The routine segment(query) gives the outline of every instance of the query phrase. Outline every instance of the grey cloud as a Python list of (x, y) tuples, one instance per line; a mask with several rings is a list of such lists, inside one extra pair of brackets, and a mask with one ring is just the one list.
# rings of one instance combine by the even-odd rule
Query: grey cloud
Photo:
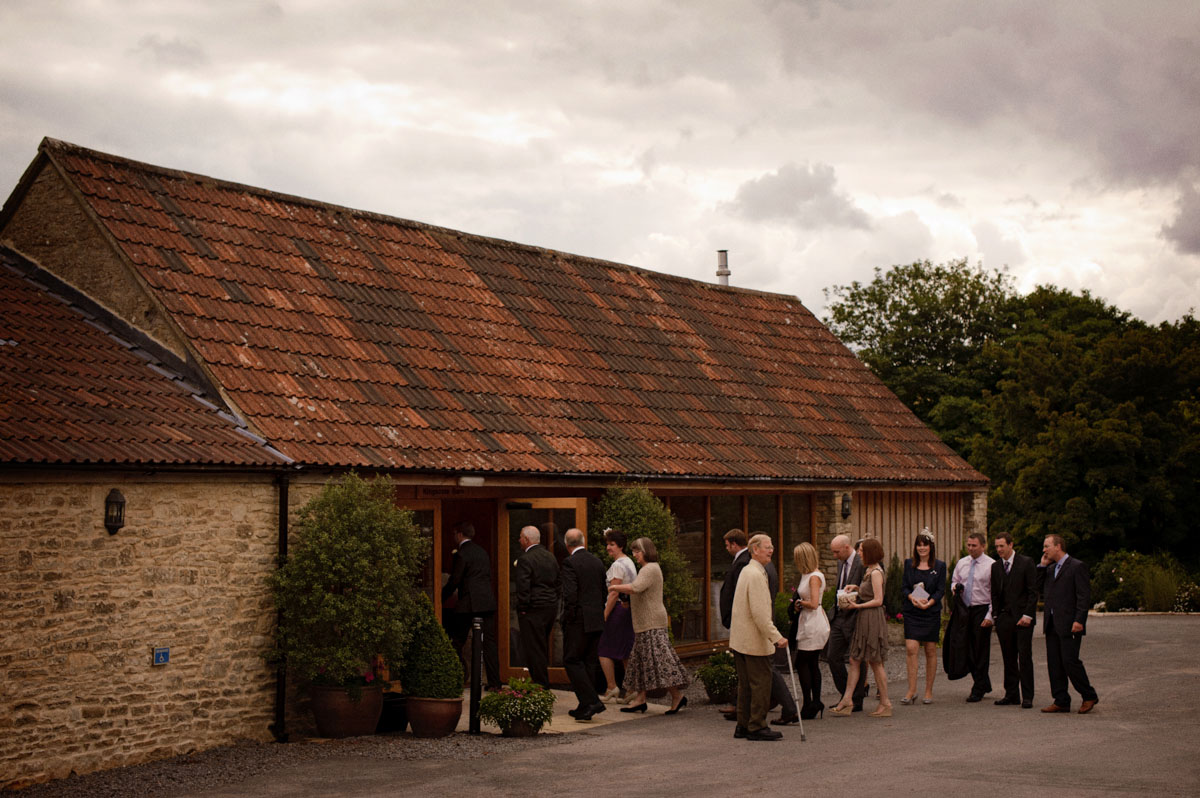
[(891, 106), (923, 110), (926, 114), (961, 125), (965, 133), (984, 124), (1008, 125), (1057, 140), (1061, 145), (1091, 156), (1107, 179), (1137, 185), (1175, 180), (1200, 161), (1200, 27), (1200, 5), (1162, 0), (1131, 4), (1124, 0), (1100, 0), (1086, 4), (1029, 2), (965, 4), (952, 0), (928, 0), (919, 4), (882, 0), (848, 6), (828, 3), (799, 10), (787, 5), (768, 5), (777, 18), (785, 66), (795, 74), (836, 75), (868, 89)]
[(1178, 211), (1173, 224), (1162, 226), (1161, 235), (1174, 244), (1176, 250), (1182, 254), (1200, 254), (1200, 194), (1192, 185), (1185, 185), (1177, 202)]
[(801, 166), (791, 163), (782, 166), (775, 172), (747, 181), (740, 186), (729, 208), (746, 219), (765, 221), (786, 221), (807, 229), (830, 227), (871, 228), (871, 219), (846, 194), (838, 190), (835, 169), (827, 164), (808, 164)]
[(184, 40), (177, 36), (167, 40), (155, 33), (141, 38), (133, 49), (134, 53), (151, 59), (157, 66), (189, 69), (204, 66), (210, 61), (201, 44), (193, 40)]
[(979, 250), (983, 257), (983, 261), (991, 268), (999, 266), (1021, 266), (1029, 260), (1028, 252), (1020, 239), (1005, 236), (996, 224), (985, 220), (974, 225), (973, 230)]

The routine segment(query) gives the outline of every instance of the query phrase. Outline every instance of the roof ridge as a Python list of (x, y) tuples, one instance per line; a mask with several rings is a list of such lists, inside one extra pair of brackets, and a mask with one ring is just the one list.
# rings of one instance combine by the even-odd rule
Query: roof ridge
[(270, 200), (299, 204), (313, 208), (375, 220), (413, 229), (448, 235), (503, 247), (565, 258), (576, 262), (651, 275), (655, 278), (715, 291), (730, 291), (793, 300), (803, 306), (803, 302), (797, 295), (736, 286), (727, 286), (614, 261), (454, 229), (390, 215), (276, 191), (262, 187), (188, 171), (166, 167), (85, 147), (74, 143), (45, 136), (39, 146), (39, 151), (48, 155), (59, 153), (75, 154), (175, 179), (188, 180), (254, 194)]

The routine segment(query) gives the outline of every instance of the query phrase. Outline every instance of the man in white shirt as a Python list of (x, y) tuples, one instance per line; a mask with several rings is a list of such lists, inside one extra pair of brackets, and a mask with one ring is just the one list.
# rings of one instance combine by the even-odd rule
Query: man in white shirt
[(968, 630), (967, 635), (968, 653), (973, 681), (971, 693), (966, 700), (970, 703), (979, 702), (992, 689), (989, 675), (990, 657), (990, 644), (993, 624), (991, 609), (991, 576), (994, 560), (985, 553), (986, 543), (983, 533), (972, 532), (968, 537), (966, 545), (967, 555), (959, 560), (955, 567), (952, 579), (952, 592), (960, 594), (964, 603), (968, 608)]

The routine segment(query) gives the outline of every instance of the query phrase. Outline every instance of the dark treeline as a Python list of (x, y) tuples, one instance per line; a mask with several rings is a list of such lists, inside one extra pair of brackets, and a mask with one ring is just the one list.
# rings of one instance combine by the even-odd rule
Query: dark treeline
[(1200, 536), (1194, 534), (1200, 509), (1200, 325), (1191, 313), (1177, 322), (1149, 325), (1089, 294), (1045, 286), (1020, 296), (1006, 273), (971, 266), (964, 260), (934, 265), (927, 261), (877, 270), (873, 281), (829, 288), (829, 326), (923, 420), (992, 481), (989, 503), (989, 532), (1010, 531), (1025, 554), (1040, 555), (1042, 536), (1052, 532), (1065, 535), (1071, 551), (1094, 563), (1116, 550), (1172, 554), (1193, 570), (1200, 562)]

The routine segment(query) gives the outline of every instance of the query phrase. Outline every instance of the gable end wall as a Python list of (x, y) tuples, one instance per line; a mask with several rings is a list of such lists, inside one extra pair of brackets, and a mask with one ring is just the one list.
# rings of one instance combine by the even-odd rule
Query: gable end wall
[(186, 361), (188, 353), (164, 314), (151, 301), (143, 287), (115, 253), (108, 241), (84, 211), (54, 166), (46, 162), (0, 233), (0, 238), (46, 269), (105, 306), (136, 328), (141, 330)]

